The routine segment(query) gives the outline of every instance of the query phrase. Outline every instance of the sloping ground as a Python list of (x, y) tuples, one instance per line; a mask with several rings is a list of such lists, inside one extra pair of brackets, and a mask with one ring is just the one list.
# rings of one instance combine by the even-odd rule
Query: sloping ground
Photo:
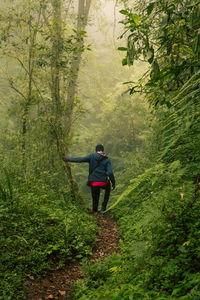
[[(69, 300), (73, 300), (72, 290), (73, 284), (78, 280), (83, 278), (83, 275), (81, 271), (80, 262), (76, 262), (65, 266), (65, 268), (61, 270), (54, 271), (45, 278), (40, 282), (31, 281), (29, 288), (30, 290), (27, 300), (41, 300), (50, 299)], [(107, 256), (114, 252), (119, 252), (118, 246), (119, 242), (117, 226), (115, 221), (108, 215), (97, 214), (96, 216), (100, 227), (100, 231), (96, 238), (96, 247), (93, 252), (90, 258), (89, 257), (90, 261), (100, 260), (104, 260)]]

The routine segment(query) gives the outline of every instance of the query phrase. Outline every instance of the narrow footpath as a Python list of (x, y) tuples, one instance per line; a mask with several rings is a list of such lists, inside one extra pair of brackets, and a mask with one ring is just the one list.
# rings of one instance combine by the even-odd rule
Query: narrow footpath
[[(76, 262), (67, 265), (61, 270), (54, 271), (46, 277), (40, 282), (32, 281), (29, 287), (30, 290), (27, 299), (30, 300), (46, 300), (50, 299), (67, 300), (73, 300), (73, 291), (72, 293), (74, 283), (84, 277), (81, 270), (80, 262)], [(96, 247), (93, 251), (93, 254), (89, 258), (90, 261), (103, 260), (112, 253), (119, 251), (119, 241), (117, 225), (115, 221), (107, 214), (97, 214), (96, 216), (98, 223), (100, 227), (100, 231), (96, 238)]]

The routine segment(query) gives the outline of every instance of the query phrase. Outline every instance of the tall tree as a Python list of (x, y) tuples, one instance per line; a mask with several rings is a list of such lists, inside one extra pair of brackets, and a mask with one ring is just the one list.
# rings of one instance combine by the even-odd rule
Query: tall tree
[[(84, 46), (85, 28), (87, 23), (91, 0), (83, 1), (79, 1), (78, 6), (77, 27), (73, 38), (75, 42), (73, 45), (71, 63), (70, 62), (69, 72), (65, 60), (66, 43), (72, 40), (66, 38), (63, 24), (64, 22), (62, 13), (63, 9), (63, 0), (51, 0), (52, 14), (52, 21), (50, 25), (44, 12), (44, 17), (45, 21), (48, 26), (51, 44), (51, 58), (50, 62), (51, 68), (51, 81), (50, 86), (52, 102), (52, 110), (50, 120), (50, 122), (53, 134), (56, 141), (58, 154), (61, 160), (64, 153), (68, 153), (68, 145), (71, 138), (71, 133), (74, 114), (74, 109), (76, 101), (76, 97), (78, 74), (80, 66), (82, 54), (84, 50)], [(64, 169), (68, 180), (70, 191), (73, 198), (80, 198), (78, 186), (72, 175), (69, 163), (63, 162)]]
[[(25, 3), (23, 2), (15, 2), (12, 7), (5, 7), (2, 12), (2, 20), (3, 26), (1, 30), (1, 48), (4, 59), (10, 64), (11, 62), (17, 69), (17, 74), (11, 69), (4, 74), (10, 87), (17, 95), (22, 108), (21, 125), (21, 145), (22, 163), (24, 174), (26, 174), (26, 144), (30, 107), (34, 102), (34, 74), (36, 66), (36, 58), (37, 54), (36, 52), (37, 36), (39, 31), (43, 6), (41, 0), (34, 3), (30, 0)], [(20, 10), (23, 6), (23, 18)]]
[[(62, 98), (61, 91), (63, 82), (62, 81), (63, 73), (66, 73), (66, 68), (62, 64), (64, 52), (64, 34), (63, 27), (62, 10), (63, 4), (62, 0), (51, 0), (52, 10), (52, 16), (51, 37), (51, 66), (51, 81), (50, 86), (52, 102), (52, 109), (50, 122), (52, 129), (52, 131), (56, 141), (57, 149), (60, 158), (62, 161), (62, 156), (64, 153), (65, 141), (65, 126), (63, 121), (64, 115), (63, 104), (66, 100)], [(64, 169), (67, 176), (70, 190), (73, 199), (80, 197), (78, 187), (72, 176), (71, 169), (68, 163), (63, 163)]]
[[(89, 10), (91, 5), (91, 0), (79, 0), (78, 5), (77, 30), (76, 28), (77, 34), (77, 42), (76, 46), (79, 51), (74, 53), (74, 55), (71, 64), (70, 77), (68, 85), (67, 101), (68, 107), (67, 120), (67, 125), (68, 129), (67, 134), (70, 135), (72, 127), (72, 117), (74, 106), (74, 99), (77, 93), (77, 86), (78, 74), (80, 66), (82, 55), (82, 54), (84, 47), (84, 41), (85, 29), (87, 25), (88, 19)], [(68, 152), (68, 149), (65, 150)]]
[[(79, 0), (78, 5), (77, 29), (77, 42), (76, 47), (78, 51), (74, 53), (71, 64), (70, 77), (68, 85), (67, 100), (67, 114), (66, 118), (67, 132), (67, 137), (69, 138), (72, 132), (71, 133), (72, 127), (72, 123), (75, 97), (77, 93), (77, 83), (79, 70), (82, 56), (82, 53), (84, 49), (84, 40), (85, 30), (88, 20), (89, 11), (91, 4), (91, 0)], [(70, 184), (71, 190), (74, 194), (74, 191), (78, 191), (77, 186), (75, 182), (72, 178), (71, 170), (69, 165), (66, 161), (65, 164), (65, 169), (66, 169)], [(68, 155), (69, 150), (67, 145), (65, 148), (65, 153)]]

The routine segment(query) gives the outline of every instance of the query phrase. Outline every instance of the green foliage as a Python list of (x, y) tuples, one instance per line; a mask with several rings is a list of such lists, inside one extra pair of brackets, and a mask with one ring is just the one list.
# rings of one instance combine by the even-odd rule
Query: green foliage
[(200, 94), (199, 84), (200, 72), (196, 72), (190, 79), (180, 90), (176, 97), (172, 99), (172, 105), (170, 109), (165, 113), (165, 118), (161, 115), (160, 119), (161, 131), (161, 152), (160, 159), (165, 159), (165, 161), (172, 161), (175, 157), (181, 161), (183, 165), (187, 167), (187, 176), (193, 177), (195, 179), (199, 172), (199, 166), (200, 158), (198, 148), (199, 150), (199, 139), (200, 133), (199, 118), (200, 108), (198, 99), (199, 99)]
[[(140, 165), (144, 172), (132, 171), (133, 177), (128, 171), (119, 173), (122, 178), (125, 172), (129, 177), (129, 184), (122, 187), (122, 193), (111, 207), (111, 211), (117, 219), (122, 239), (121, 246), (121, 252), (117, 259), (110, 257), (104, 263), (98, 264), (93, 268), (86, 266), (86, 278), (76, 288), (76, 299), (198, 299), (200, 295), (200, 287), (199, 240), (198, 235), (200, 231), (199, 214), (200, 203), (199, 154), (199, 62), (198, 42), (199, 28), (199, 1), (159, 1), (142, 1), (136, 5), (136, 14), (130, 9), (124, 9), (120, 12), (126, 17), (123, 23), (128, 34), (127, 47), (120, 47), (117, 49), (128, 53), (121, 63), (131, 65), (136, 59), (145, 59), (150, 65), (150, 69), (136, 85), (130, 88), (130, 92), (140, 91), (145, 92), (152, 109), (152, 132), (144, 137), (149, 141), (150, 151), (145, 153), (152, 162), (147, 164), (144, 171), (142, 159), (148, 159), (144, 156), (139, 157), (138, 169)], [(133, 146), (128, 157), (133, 157), (134, 150)], [(133, 166), (129, 160), (130, 170)], [(126, 84), (133, 84), (130, 80)]]
[[(85, 279), (77, 284), (75, 295), (77, 299), (200, 299), (199, 235), (200, 231), (199, 212), (200, 206), (199, 135), (199, 56), (200, 48), (199, 25), (199, 1), (161, 0), (150, 1), (140, 0), (132, 9), (125, 8), (121, 11), (128, 44), (117, 49), (126, 55), (121, 64), (130, 66), (137, 60), (147, 61), (150, 70), (135, 84), (142, 68), (133, 72), (125, 67), (126, 74), (117, 67), (118, 56), (106, 45), (99, 55), (88, 53), (89, 64), (85, 65), (79, 83), (80, 96), (85, 100), (88, 111), (87, 118), (77, 125), (76, 131), (80, 133), (79, 146), (74, 145), (74, 150), (79, 151), (78, 156), (94, 151), (95, 143), (103, 143), (111, 159), (117, 180), (117, 189), (114, 198), (118, 199), (111, 209), (120, 227), (121, 253), (112, 255), (104, 262), (91, 263), (87, 262), (83, 264)], [(45, 1), (12, 1), (12, 6), (3, 5), (0, 12), (2, 23), (0, 31), (1, 63), (6, 72), (1, 82), (2, 114), (0, 153), (1, 170), (0, 177), (0, 277), (0, 299), (25, 299), (27, 280), (45, 275), (46, 271), (63, 266), (66, 261), (83, 258), (89, 255), (94, 244), (94, 237), (98, 229), (92, 217), (86, 214), (85, 208), (79, 201), (72, 205), (71, 196), (66, 186), (66, 178), (59, 160), (56, 136), (61, 144), (71, 144), (71, 137), (64, 139), (68, 127), (66, 121), (70, 108), (66, 101), (69, 79), (73, 77), (69, 66), (85, 49), (81, 43), (86, 33), (72, 30), (71, 15), (65, 16), (66, 10), (60, 14), (55, 10), (56, 0), (49, 3)], [(124, 90), (124, 86), (119, 86), (119, 81), (125, 81), (131, 94), (140, 91), (144, 92), (152, 110), (151, 116), (143, 96), (130, 97)], [(86, 110), (75, 96), (71, 103), (75, 110), (72, 116), (72, 123)], [(78, 181), (85, 187), (86, 167), (74, 166)], [(22, 152), (23, 141), (26, 145), (25, 150), (26, 171), (24, 175)], [(22, 137), (22, 123), (26, 120), (26, 137)]]
[(92, 217), (87, 214), (68, 202), (68, 203), (57, 200), (58, 204), (49, 203), (46, 205), (34, 205), (34, 199), (32, 205), (28, 205), (23, 202), (12, 209), (7, 208), (1, 204), (0, 220), (1, 218), (0, 239), (1, 247), (0, 252), (1, 278), (0, 295), (1, 299), (25, 299), (25, 288), (23, 284), (24, 280), (44, 275), (47, 270), (62, 267), (66, 261), (80, 258), (89, 255), (94, 244), (94, 237), (98, 228), (94, 223)]
[(198, 214), (200, 203), (200, 197), (193, 198), (194, 192), (194, 187), (193, 182), (185, 181), (184, 176), (185, 171), (181, 166), (179, 161), (175, 161), (168, 166), (161, 164), (154, 167), (148, 170), (137, 178), (134, 181), (123, 195), (124, 199), (118, 205), (114, 213), (119, 220), (120, 231), (123, 241), (121, 244), (121, 256), (111, 257), (103, 264), (99, 264), (94, 267), (88, 266), (86, 269), (86, 279), (77, 288), (77, 299), (101, 299), (104, 293), (104, 299), (130, 299), (129, 297), (136, 299), (171, 299), (171, 297), (183, 299), (191, 299), (192, 295), (199, 295), (199, 270), (198, 253), (199, 245), (197, 236), (200, 229)]
[(41, 168), (28, 169), (26, 181), (20, 171), (20, 164), (16, 158), (12, 153), (1, 153), (2, 172), (0, 172), (0, 185), (1, 189), (0, 198), (0, 272), (1, 276), (0, 293), (0, 299), (25, 299), (27, 290), (26, 286), (26, 282), (45, 275), (47, 271), (63, 267), (66, 262), (79, 259), (90, 254), (91, 250), (95, 243), (95, 236), (98, 229), (92, 217), (87, 214), (84, 205), (79, 201), (72, 205), (72, 199), (66, 184), (66, 179), (61, 170), (59, 164), (47, 169), (48, 165), (48, 158), (44, 162), (41, 158)]
[[(170, 0), (164, 1), (158, 0), (151, 2), (144, 0), (134, 6), (134, 10), (138, 11), (139, 15), (135, 13), (130, 9), (120, 11), (126, 18), (120, 23), (124, 23), (125, 32), (121, 37), (128, 32), (127, 45), (127, 53), (126, 57), (122, 62), (123, 65), (127, 64), (132, 65), (135, 60), (142, 59), (150, 64), (150, 69), (148, 73), (148, 78), (145, 74), (144, 80), (139, 81), (138, 89), (142, 89), (146, 93), (149, 100), (154, 106), (163, 105), (171, 106), (170, 94), (176, 94), (177, 89), (183, 85), (189, 78), (199, 70), (199, 55), (200, 51), (199, 26), (200, 6), (197, 0), (188, 1), (176, 0), (172, 1)], [(132, 87), (129, 92), (133, 93), (135, 91)]]

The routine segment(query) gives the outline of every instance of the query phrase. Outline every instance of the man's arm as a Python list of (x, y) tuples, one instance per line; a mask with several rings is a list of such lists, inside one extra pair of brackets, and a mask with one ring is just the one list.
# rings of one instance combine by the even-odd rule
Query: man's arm
[(110, 160), (108, 160), (107, 167), (106, 172), (107, 170), (107, 176), (108, 174), (109, 178), (111, 181), (113, 189), (115, 188), (115, 179), (112, 169)]
[(63, 157), (63, 160), (69, 162), (81, 163), (84, 162), (89, 162), (91, 158), (91, 155), (89, 155), (85, 157), (81, 157), (71, 158)]

